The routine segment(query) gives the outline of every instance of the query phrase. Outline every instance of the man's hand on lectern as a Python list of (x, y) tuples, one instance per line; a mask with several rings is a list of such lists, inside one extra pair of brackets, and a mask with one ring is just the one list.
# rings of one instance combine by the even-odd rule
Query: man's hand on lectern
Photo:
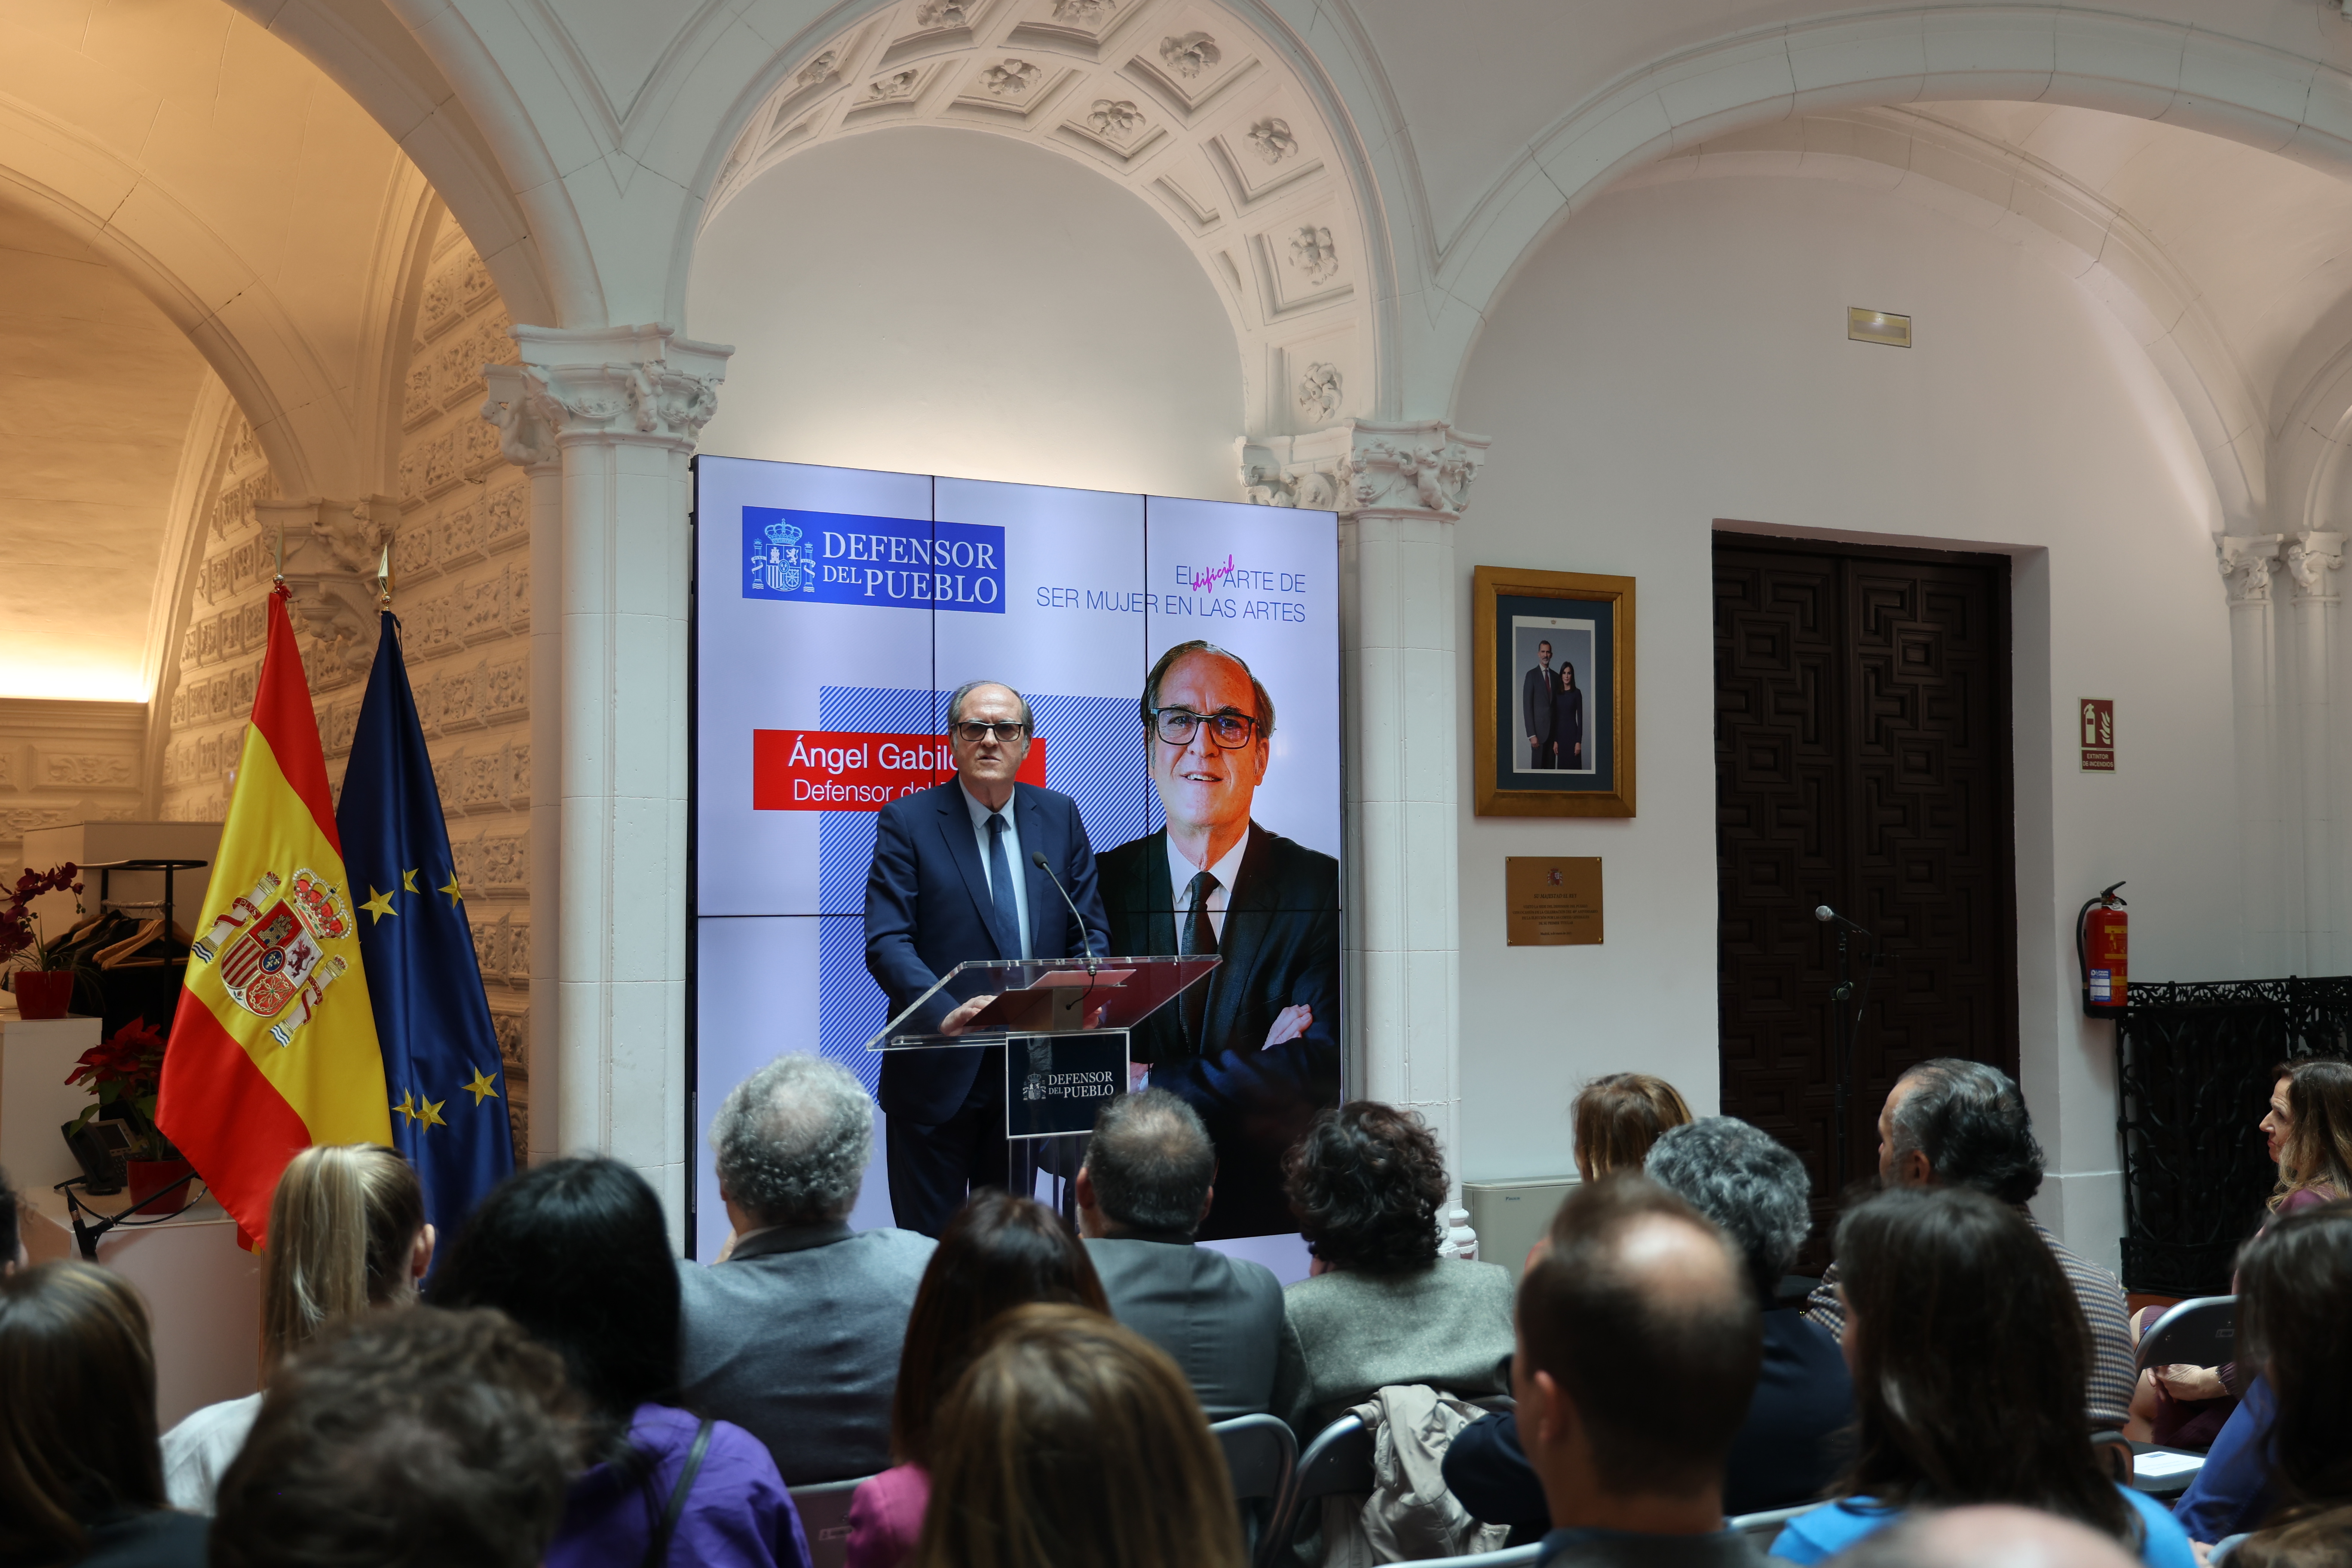
[(977, 1015), (996, 999), (993, 994), (976, 996), (962, 1004), (948, 1016), (941, 1025), (940, 1034), (950, 1037), (961, 1035)]

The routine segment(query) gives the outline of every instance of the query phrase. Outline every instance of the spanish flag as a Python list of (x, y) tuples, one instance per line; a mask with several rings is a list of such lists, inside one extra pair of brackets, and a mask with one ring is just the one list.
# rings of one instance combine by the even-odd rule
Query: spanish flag
[(307, 1145), (392, 1141), (383, 1071), (316, 719), (280, 585), (268, 601), (268, 636), (252, 715), (164, 1062), (156, 1120), (236, 1222), (248, 1247), (263, 1247), (274, 1186), (291, 1155)]

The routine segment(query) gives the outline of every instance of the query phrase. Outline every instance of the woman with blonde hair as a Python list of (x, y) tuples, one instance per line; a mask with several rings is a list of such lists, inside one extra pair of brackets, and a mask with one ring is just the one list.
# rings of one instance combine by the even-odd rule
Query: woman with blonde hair
[[(364, 1143), (308, 1147), (296, 1154), (282, 1173), (273, 1196), (264, 1262), (262, 1299), (262, 1373), (264, 1380), (329, 1325), (378, 1306), (413, 1303), (434, 1253), (434, 1227), (426, 1222), (421, 1184), (406, 1159), (389, 1147)], [(162, 1438), (165, 1479), (173, 1506), (210, 1515), (218, 1480), (241, 1448), (260, 1407), (260, 1393), (200, 1408)]]
[(1583, 1086), (1571, 1104), (1575, 1162), (1581, 1179), (1589, 1183), (1617, 1170), (1641, 1171), (1651, 1146), (1665, 1132), (1694, 1120), (1685, 1101), (1673, 1085), (1662, 1079), (1643, 1073), (1620, 1072), (1599, 1077)]
[(1073, 1304), (1033, 1303), (1004, 1312), (939, 1409), (931, 1434), (931, 1500), (913, 1561), (921, 1568), (1244, 1568), (1243, 1541), (1224, 1461), (1188, 1383), (1166, 1353), (1102, 1313)]

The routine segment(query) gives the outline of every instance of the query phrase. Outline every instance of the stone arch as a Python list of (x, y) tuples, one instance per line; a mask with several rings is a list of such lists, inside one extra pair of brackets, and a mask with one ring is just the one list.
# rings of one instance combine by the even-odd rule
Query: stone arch
[(1697, 178), (1750, 176), (1819, 178), (1861, 184), (1933, 208), (1960, 222), (2009, 238), (2079, 284), (2109, 311), (2143, 351), (2178, 404), (2207, 466), (2228, 531), (2255, 532), (2265, 511), (2267, 435), (2259, 395), (2231, 352), (2201, 294), (2158, 239), (2125, 211), (2054, 167), (1923, 110), (1880, 109), (1809, 114), (1701, 142), (1672, 153), (1617, 182), (1619, 189)]
[(1828, 111), (1948, 100), (2049, 101), (2168, 121), (2273, 152), (2334, 173), (2352, 169), (2352, 77), (2296, 54), (2178, 22), (2072, 10), (1928, 5), (1898, 11), (1757, 29), (1696, 46), (1628, 71), (1552, 124), (1483, 195), (1455, 233), (1436, 245), (1432, 259), (1437, 287), (1467, 309), (1432, 322), (1430, 353), (1412, 367), (1404, 392), (1408, 413), (1449, 409), (1488, 310), (1528, 256), (1554, 227), (1636, 168), (1683, 149), (1761, 125)]
[[(896, 125), (929, 125), (1017, 138), (1076, 160), (1140, 197), (1170, 225), (1206, 270), (1236, 335), (1242, 366), (1245, 430), (1251, 437), (1309, 433), (1380, 409), (1383, 308), (1394, 295), (1370, 211), (1354, 135), (1289, 49), (1216, 0), (1155, 0), (1121, 7), (1097, 0), (892, 0), (780, 57), (714, 154), (694, 234), (761, 174), (813, 145)], [(682, 280), (690, 234), (673, 269)]]

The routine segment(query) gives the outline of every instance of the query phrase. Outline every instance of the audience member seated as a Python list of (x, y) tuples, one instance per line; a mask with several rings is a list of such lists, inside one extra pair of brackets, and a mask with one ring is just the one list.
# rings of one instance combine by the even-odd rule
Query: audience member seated
[(807, 1568), (808, 1553), (794, 1508), (766, 1447), (731, 1422), (704, 1420), (675, 1405), (681, 1295), (660, 1201), (635, 1171), (609, 1158), (574, 1158), (533, 1166), (493, 1190), (469, 1218), (433, 1285), (431, 1300), (447, 1308), (495, 1308), (562, 1360), (571, 1385), (587, 1405), (582, 1449), (592, 1467), (571, 1483), (562, 1523), (545, 1558), (548, 1568), (617, 1568), (671, 1560), (750, 1568)]
[(1838, 1229), (1845, 1334), (1858, 1416), (1855, 1458), (1838, 1501), (1794, 1519), (1772, 1544), (1772, 1554), (1799, 1563), (1818, 1563), (1916, 1508), (2000, 1502), (2041, 1509), (2074, 1520), (2123, 1542), (2153, 1568), (2194, 1568), (2189, 1541), (2158, 1503), (2115, 1481), (2095, 1453), (2080, 1395), (2093, 1354), (2090, 1332), (2058, 1258), (2014, 1207), (1966, 1186), (1887, 1190), (1850, 1211)]
[(221, 1480), (211, 1541), (211, 1568), (534, 1568), (554, 1535), (580, 1447), (580, 1403), (567, 1384), (562, 1362), (496, 1310), (451, 1311), (427, 1306), (352, 1319), (333, 1326), (274, 1376), (248, 1441)]
[[(291, 1158), (274, 1190), (262, 1269), (262, 1378), (330, 1324), (374, 1307), (412, 1303), (433, 1256), (436, 1243), (417, 1175), (404, 1156), (380, 1144), (309, 1146)], [(262, 1404), (259, 1393), (199, 1408), (165, 1434), (161, 1444), (167, 1492), (173, 1507), (210, 1515), (217, 1481), (241, 1447)]]
[(2068, 1520), (2031, 1509), (2004, 1505), (1984, 1505), (1945, 1510), (1919, 1510), (1834, 1558), (1835, 1568), (2130, 1568), (2133, 1559), (2111, 1539)]
[(207, 1560), (205, 1521), (167, 1508), (157, 1439), (155, 1373), (148, 1316), (132, 1288), (110, 1271), (79, 1262), (54, 1262), (0, 1276), (0, 1562), (11, 1564), (81, 1564), (116, 1568), (202, 1568)]
[(1495, 1264), (1439, 1259), (1438, 1215), (1449, 1188), (1437, 1142), (1416, 1114), (1376, 1102), (1356, 1101), (1321, 1113), (1285, 1160), (1289, 1199), (1314, 1258), (1311, 1278), (1289, 1286), (1285, 1294), (1286, 1327), (1274, 1405), (1305, 1444), (1339, 1415), (1388, 1384), (1419, 1384), (1467, 1399), (1506, 1392), (1511, 1350), (1511, 1274)]
[(2223, 1560), (2231, 1568), (2342, 1568), (2352, 1560), (2352, 1507), (2298, 1516), (2245, 1539)]
[[(2352, 1194), (2352, 1065), (2334, 1058), (2314, 1058), (2278, 1065), (2273, 1089), (2260, 1127), (2279, 1175), (2262, 1222)], [(2134, 1426), (2126, 1427), (2127, 1436), (2170, 1446), (2205, 1449), (2215, 1441), (2237, 1405), (2240, 1384), (2234, 1365), (2207, 1368), (2176, 1363), (2141, 1373), (2133, 1406)], [(2162, 1314), (2163, 1308), (2150, 1307), (2135, 1317), (2136, 1336)]]
[[(1766, 1133), (1737, 1119), (1717, 1117), (1671, 1129), (1652, 1147), (1647, 1174), (1722, 1229), (1738, 1252), (1762, 1314), (1762, 1364), (1748, 1413), (1728, 1455), (1724, 1479), (1724, 1509), (1736, 1515), (1782, 1507), (1821, 1497), (1843, 1468), (1845, 1447), (1838, 1438), (1853, 1415), (1850, 1380), (1837, 1342), (1776, 1293), (1811, 1227), (1810, 1179), (1798, 1157)], [(1541, 1487), (1521, 1451), (1514, 1413), (1487, 1415), (1456, 1436), (1444, 1466), (1448, 1488), (1479, 1519), (1513, 1525), (1513, 1539), (1531, 1539), (1548, 1526)]]
[(1189, 1103), (1163, 1089), (1114, 1099), (1100, 1113), (1075, 1185), (1080, 1227), (1114, 1317), (1165, 1351), (1184, 1373), (1211, 1422), (1269, 1410), (1284, 1319), (1283, 1289), (1270, 1268), (1193, 1244), (1193, 1236), (1212, 1201), (1216, 1155), (1203, 1123)]
[(1642, 1073), (1618, 1072), (1598, 1078), (1584, 1085), (1571, 1103), (1575, 1164), (1586, 1183), (1618, 1171), (1640, 1172), (1651, 1146), (1666, 1131), (1692, 1121), (1691, 1112), (1678, 1091), (1664, 1079)]
[[(2246, 1561), (2245, 1551), (2285, 1552), (2298, 1540), (2339, 1531), (2352, 1505), (2352, 1428), (2345, 1420), (2352, 1403), (2352, 1345), (2344, 1330), (2352, 1318), (2352, 1204), (2336, 1203), (2283, 1215), (2243, 1249), (2237, 1270), (2241, 1366), (2260, 1374), (2240, 1412), (2257, 1424), (2216, 1444), (2207, 1464), (2175, 1511), (2194, 1540), (2210, 1542), (2260, 1527), (2231, 1562)], [(2294, 1528), (2326, 1516), (2335, 1523)]]
[(1076, 1306), (1040, 1304), (1021, 1307), (1000, 1317), (982, 1352), (948, 1392), (935, 1424), (932, 1506), (914, 1561), (923, 1568), (1244, 1568), (1243, 1545), (1224, 1462), (1181, 1371), (1160, 1350), (1106, 1316)]
[(1722, 1499), (1726, 1458), (1750, 1403), (1761, 1353), (1759, 1311), (1743, 1268), (1717, 1230), (1683, 1201), (1638, 1174), (1622, 1173), (1572, 1189), (1553, 1219), (1548, 1247), (1533, 1258), (1518, 1289), (1513, 1384), (1528, 1458), (1540, 1479), (1552, 1525), (1540, 1559), (1549, 1568), (1730, 1567), (1761, 1561), (1751, 1539), (1725, 1528)]
[(679, 1404), (741, 1426), (766, 1443), (788, 1487), (872, 1475), (889, 1465), (890, 1399), (908, 1313), (934, 1243), (928, 1237), (888, 1227), (853, 1233), (847, 1223), (873, 1150), (873, 1104), (847, 1070), (811, 1056), (787, 1054), (752, 1074), (726, 1098), (711, 1127), (718, 1185), (735, 1235), (728, 1257), (710, 1266), (679, 1263), (683, 1308)]
[(941, 1399), (976, 1353), (989, 1326), (1007, 1310), (1033, 1302), (1057, 1302), (1108, 1314), (1108, 1302), (1087, 1250), (1051, 1210), (1034, 1200), (987, 1189), (974, 1194), (946, 1226), (926, 1268), (905, 1333), (891, 1412), (891, 1447), (898, 1464), (862, 1484), (851, 1499), (848, 1568), (892, 1568), (909, 1555), (923, 1527), (929, 1489), (929, 1471)]
[[(2136, 1375), (2126, 1297), (2116, 1276), (2070, 1251), (2023, 1206), (2041, 1187), (2044, 1159), (2021, 1094), (2009, 1076), (1990, 1066), (1951, 1058), (1935, 1058), (1909, 1069), (1890, 1090), (1878, 1119), (1880, 1178), (1888, 1186), (1962, 1186), (1980, 1191), (2012, 1207), (2058, 1261), (2093, 1336), (2094, 1352), (2084, 1387), (2086, 1409), (2095, 1427), (2120, 1429), (2127, 1420)], [(1845, 1326), (1837, 1291), (1842, 1263), (1832, 1263), (1807, 1303), (1806, 1314), (1842, 1340)]]

